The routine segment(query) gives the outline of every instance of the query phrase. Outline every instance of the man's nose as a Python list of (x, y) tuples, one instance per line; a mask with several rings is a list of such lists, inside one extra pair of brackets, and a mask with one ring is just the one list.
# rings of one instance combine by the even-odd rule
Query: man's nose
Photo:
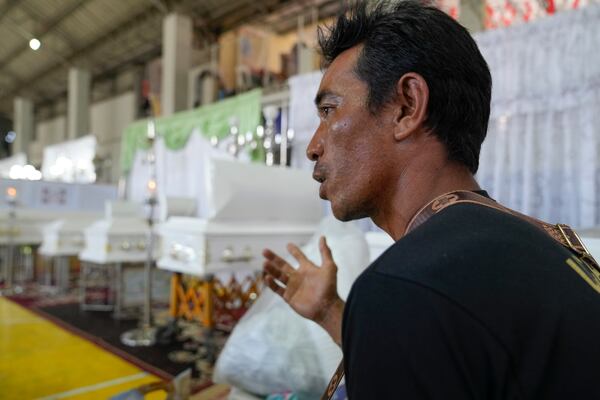
[(306, 151), (307, 158), (312, 161), (318, 161), (319, 157), (321, 157), (323, 153), (323, 145), (320, 136), (316, 131), (308, 145)]

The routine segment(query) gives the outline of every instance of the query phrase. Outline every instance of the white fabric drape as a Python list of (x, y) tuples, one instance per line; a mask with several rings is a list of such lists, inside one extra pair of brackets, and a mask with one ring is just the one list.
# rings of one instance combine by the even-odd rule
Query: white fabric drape
[[(206, 200), (205, 174), (207, 167), (207, 161), (211, 158), (232, 158), (226, 151), (213, 148), (207, 139), (196, 131), (192, 135), (183, 149), (174, 151), (167, 148), (162, 137), (156, 140), (154, 148), (156, 163), (156, 171), (157, 193), (159, 197), (183, 197), (197, 200), (197, 217), (207, 216), (208, 210)], [(150, 170), (145, 151), (138, 151), (128, 179), (128, 196), (129, 200), (140, 203), (144, 201), (148, 195), (146, 185), (150, 177)]]
[(529, 24), (484, 33), (476, 36), (478, 44), (492, 71), (493, 82), (492, 111), (487, 138), (482, 147), (478, 177), (481, 186), (489, 191), (491, 196), (507, 206), (551, 222), (561, 222), (582, 228), (600, 225), (600, 6), (594, 5), (575, 11), (567, 12)]
[[(579, 228), (600, 225), (600, 6), (591, 5), (580, 10), (564, 13), (529, 24), (477, 34), (476, 40), (491, 69), (493, 80), (492, 111), (487, 138), (482, 148), (478, 178), (482, 186), (496, 199), (507, 206), (551, 222), (563, 222)], [(313, 103), (322, 73), (318, 72), (290, 78), (290, 121), (296, 135), (292, 166), (311, 169), (311, 163), (305, 158), (304, 150), (319, 121)]]
[(293, 76), (288, 81), (290, 89), (290, 106), (289, 124), (290, 128), (294, 130), (294, 142), (291, 160), (291, 165), (296, 168), (305, 169), (312, 169), (312, 162), (307, 159), (305, 150), (312, 136), (319, 124), (319, 118), (315, 107), (314, 100), (318, 90), (322, 75), (321, 71), (316, 71), (310, 73)]

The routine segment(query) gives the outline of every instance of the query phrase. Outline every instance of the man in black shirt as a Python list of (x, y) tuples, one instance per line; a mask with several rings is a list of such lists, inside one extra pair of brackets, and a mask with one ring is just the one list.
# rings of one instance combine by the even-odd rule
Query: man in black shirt
[(600, 371), (600, 304), (598, 276), (541, 229), (513, 215), (477, 204), (456, 204), (443, 209), (413, 229), (412, 220), (422, 207), (449, 192), (466, 191), (486, 196), (473, 177), (477, 170), (480, 146), (485, 137), (490, 110), (491, 78), (487, 65), (467, 31), (443, 12), (413, 2), (381, 3), (370, 10), (361, 2), (326, 33), (320, 32), (320, 44), (327, 66), (316, 99), (321, 122), (307, 149), (307, 156), (315, 162), (314, 178), (321, 183), (320, 196), (331, 201), (333, 213), (340, 221), (368, 217), (397, 241), (356, 280), (346, 304), (338, 297), (335, 282), (337, 268), (324, 238), (320, 242), (322, 266), (312, 264), (294, 244), (287, 248), (301, 265), (295, 270), (270, 250), (265, 250), (265, 282), (301, 315), (320, 324), (343, 349), (348, 399), (565, 399), (600, 398), (600, 388), (595, 379)]

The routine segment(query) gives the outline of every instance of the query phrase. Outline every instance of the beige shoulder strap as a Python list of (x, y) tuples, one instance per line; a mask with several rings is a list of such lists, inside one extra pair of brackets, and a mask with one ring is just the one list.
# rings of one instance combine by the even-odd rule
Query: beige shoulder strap
[(430, 218), (433, 215), (447, 207), (455, 204), (466, 203), (471, 203), (489, 207), (507, 213), (524, 220), (537, 227), (545, 232), (562, 245), (574, 253), (577, 257), (591, 266), (600, 272), (600, 267), (574, 230), (566, 224), (550, 224), (535, 218), (520, 213), (505, 207), (486, 197), (470, 191), (453, 191), (436, 198), (419, 210), (411, 220), (407, 226), (406, 233), (410, 232)]
[(333, 396), (340, 383), (344, 376), (344, 363), (343, 359), (342, 359), (330, 381), (325, 392), (324, 392), (320, 400), (330, 400)]

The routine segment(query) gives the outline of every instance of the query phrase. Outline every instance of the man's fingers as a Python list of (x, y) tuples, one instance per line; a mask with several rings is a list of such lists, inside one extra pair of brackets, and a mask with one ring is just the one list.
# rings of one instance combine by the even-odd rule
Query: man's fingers
[(334, 263), (331, 251), (327, 244), (325, 236), (321, 236), (319, 242), (319, 248), (322, 260), (322, 264), (324, 265), (328, 263), (334, 264)]
[(308, 259), (300, 249), (299, 247), (291, 243), (290, 242), (287, 246), (288, 253), (289, 252), (300, 264), (307, 263), (305, 262), (312, 263)]
[(263, 250), (263, 255), (267, 260), (271, 262), (277, 267), (281, 269), (286, 273), (290, 273), (293, 269), (286, 261), (275, 253), (268, 249), (264, 249), (266, 250)]
[(283, 297), (285, 292), (285, 289), (276, 283), (273, 277), (269, 275), (265, 275), (265, 282), (269, 288), (279, 295), (279, 296)]
[(274, 260), (282, 258), (280, 257), (275, 253), (269, 249), (264, 249), (262, 253), (265, 258), (269, 260)]
[(281, 257), (269, 249), (264, 249), (263, 251), (263, 255), (266, 259), (271, 261), (275, 263), (277, 265), (282, 265), (286, 263), (286, 261)]
[(284, 271), (278, 267), (279, 266), (274, 265), (272, 261), (266, 260), (263, 265), (265, 272), (269, 274), (286, 285), (289, 278), (289, 273), (286, 271)]
[(268, 249), (263, 250), (263, 256), (266, 258), (264, 266), (268, 262), (275, 268), (279, 269), (284, 273), (288, 275), (292, 274), (295, 271), (293, 267), (282, 258)]

